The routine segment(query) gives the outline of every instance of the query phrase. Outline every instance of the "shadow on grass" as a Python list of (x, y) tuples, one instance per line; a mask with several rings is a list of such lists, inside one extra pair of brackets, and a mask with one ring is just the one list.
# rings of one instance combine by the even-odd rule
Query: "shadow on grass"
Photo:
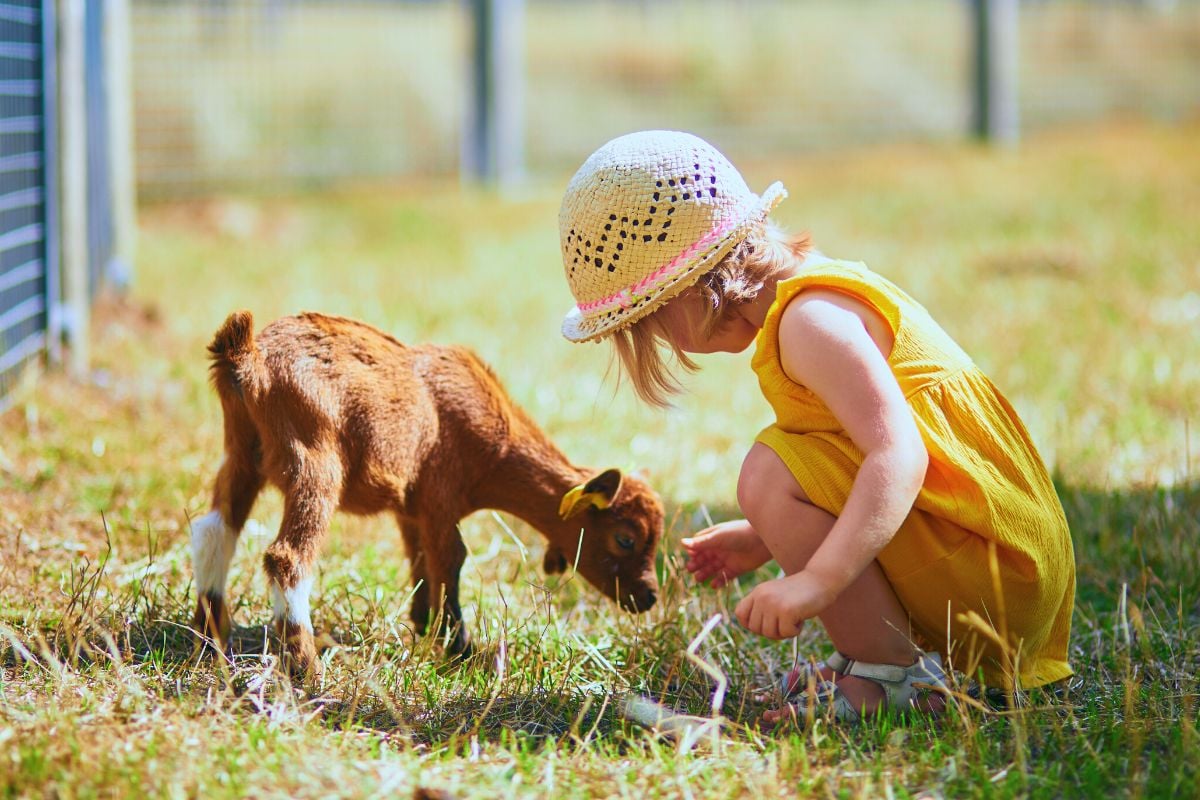
[(1142, 597), (1162, 596), (1171, 606), (1181, 605), (1197, 614), (1200, 594), (1200, 524), (1200, 481), (1178, 486), (1112, 490), (1056, 484), (1073, 534), (1078, 575), (1076, 605), (1095, 613), (1116, 611), (1124, 594)]

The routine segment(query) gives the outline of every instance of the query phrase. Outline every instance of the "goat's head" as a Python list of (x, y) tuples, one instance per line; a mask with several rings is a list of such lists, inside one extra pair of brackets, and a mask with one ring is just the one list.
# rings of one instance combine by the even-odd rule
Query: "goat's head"
[(642, 481), (632, 476), (623, 476), (618, 469), (607, 469), (565, 493), (561, 501), (559, 514), (563, 519), (577, 524), (575, 537), (570, 541), (550, 542), (543, 565), (548, 574), (561, 573), (572, 563), (585, 579), (626, 610), (641, 612), (650, 609), (657, 599), (658, 583), (655, 569), (657, 549), (662, 534), (664, 517), (661, 503), (654, 492)]

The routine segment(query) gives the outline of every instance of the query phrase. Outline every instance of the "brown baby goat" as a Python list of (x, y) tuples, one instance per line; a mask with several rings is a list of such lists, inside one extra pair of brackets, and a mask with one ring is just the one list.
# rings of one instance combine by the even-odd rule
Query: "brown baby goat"
[(641, 612), (656, 601), (655, 556), (663, 525), (662, 504), (644, 482), (613, 469), (591, 474), (571, 464), (506, 393), (492, 371), (466, 348), (429, 345), (408, 347), (365, 323), (313, 313), (279, 319), (254, 336), (251, 313), (238, 311), (225, 321), (210, 346), (212, 378), (223, 408), (225, 458), (216, 479), (211, 512), (192, 523), (192, 547), (198, 600), (193, 627), (225, 647), (230, 624), (225, 588), (229, 562), (252, 505), (267, 480), (286, 495), (281, 527), (263, 559), (274, 597), (276, 626), (293, 669), (303, 672), (320, 670), (308, 607), (315, 562), (335, 509), (359, 515), (393, 512), (400, 527), (415, 587), (411, 618), (422, 634), (431, 620), (439, 621), (453, 654), (470, 652), (458, 600), (459, 574), (466, 552), (456, 523), (475, 510), (487, 508), (511, 512), (542, 532), (550, 541), (543, 565), (548, 573), (562, 572), (573, 561), (583, 577), (626, 609)]

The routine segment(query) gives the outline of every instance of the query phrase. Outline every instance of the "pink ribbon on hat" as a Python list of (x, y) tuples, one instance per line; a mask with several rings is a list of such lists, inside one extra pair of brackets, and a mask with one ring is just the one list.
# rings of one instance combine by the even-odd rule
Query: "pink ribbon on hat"
[(735, 226), (736, 220), (731, 217), (702, 237), (666, 264), (640, 280), (631, 287), (619, 291), (609, 296), (585, 303), (578, 303), (577, 307), (581, 313), (606, 309), (611, 305), (618, 305), (622, 308), (629, 308), (633, 297), (644, 294), (657, 283), (674, 272), (682, 264), (698, 252), (710, 246), (721, 239)]

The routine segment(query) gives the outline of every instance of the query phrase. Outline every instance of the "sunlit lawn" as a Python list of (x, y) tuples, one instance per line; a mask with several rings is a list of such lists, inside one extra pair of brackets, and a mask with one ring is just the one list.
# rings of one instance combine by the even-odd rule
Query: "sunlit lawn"
[[(754, 696), (791, 663), (794, 645), (757, 640), (726, 620), (705, 639), (698, 652), (730, 679), (722, 746), (684, 753), (616, 716), (620, 696), (635, 691), (693, 713), (708, 713), (712, 682), (682, 656), (689, 641), (751, 584), (716, 593), (684, 579), (677, 537), (735, 511), (734, 488), (741, 457), (769, 415), (744, 356), (710, 358), (672, 412), (646, 410), (609, 378), (606, 347), (569, 345), (556, 332), (570, 300), (557, 258), (556, 201), (567, 176), (533, 183), (514, 199), (461, 193), (456, 185), (367, 186), (286, 198), (227, 197), (142, 209), (138, 273), (131, 298), (98, 308), (91, 380), (46, 376), (0, 418), (0, 790), (7, 796), (376, 796), (430, 785), (466, 797), (569, 795), (738, 797), (751, 792), (787, 796), (1194, 795), (1200, 779), (1196, 673), (1200, 658), (1200, 490), (1200, 170), (1199, 129), (1129, 126), (1069, 130), (1029, 141), (1016, 153), (915, 146), (801, 157), (783, 165), (736, 157), (754, 189), (781, 178), (792, 194), (777, 212), (783, 224), (809, 230), (827, 254), (862, 259), (915, 294), (1009, 394), (1053, 467), (1076, 539), (1080, 581), (1072, 654), (1084, 685), (1065, 700), (1006, 716), (956, 708), (943, 720), (761, 734), (753, 725), (763, 706)], [(541, 537), (516, 521), (482, 513), (465, 522), (464, 606), (486, 656), (461, 669), (407, 629), (407, 564), (390, 521), (338, 519), (322, 560), (313, 617), (347, 645), (329, 655), (325, 686), (312, 696), (278, 679), (260, 641), (270, 610), (259, 558), (279, 521), (278, 495), (263, 495), (233, 566), (231, 589), (243, 652), (230, 672), (191, 659), (188, 518), (204, 512), (221, 449), (220, 412), (206, 381), (204, 345), (228, 311), (245, 307), (263, 324), (281, 314), (310, 308), (362, 318), (408, 341), (464, 342), (489, 359), (516, 398), (580, 464), (642, 469), (664, 497), (672, 520), (662, 559), (664, 591), (657, 608), (640, 618), (622, 614), (577, 580), (556, 584), (540, 575)], [(827, 647), (814, 624), (798, 645), (805, 656)]]

